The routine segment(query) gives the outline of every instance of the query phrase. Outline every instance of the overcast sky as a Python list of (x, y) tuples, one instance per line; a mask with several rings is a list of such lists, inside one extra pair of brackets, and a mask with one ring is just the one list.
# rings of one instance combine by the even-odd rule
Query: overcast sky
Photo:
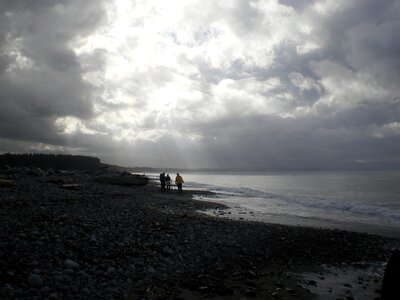
[(0, 152), (44, 152), (92, 155), (99, 157), (103, 162), (129, 166), (197, 168), (256, 168), (267, 169), (400, 168), (400, 0), (219, 0), (118, 0), (114, 1), (86, 0), (0, 0)]

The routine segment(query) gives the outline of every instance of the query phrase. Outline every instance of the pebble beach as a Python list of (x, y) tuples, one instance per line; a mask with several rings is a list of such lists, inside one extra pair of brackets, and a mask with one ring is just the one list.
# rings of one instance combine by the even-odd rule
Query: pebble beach
[[(145, 186), (119, 185), (112, 181), (98, 179), (122, 177), (123, 173), (111, 168), (103, 168), (98, 170), (58, 172), (18, 168), (2, 173), (3, 182), (11, 183), (0, 188), (0, 299), (316, 299), (321, 291), (334, 299), (355, 299), (361, 291), (364, 299), (379, 299), (380, 276), (366, 271), (373, 268), (382, 270), (394, 249), (400, 247), (400, 239), (369, 234), (329, 229), (322, 229), (217, 218), (201, 212), (209, 210), (224, 210), (224, 204), (195, 200), (203, 195), (212, 196), (209, 191), (190, 191), (161, 193), (156, 183), (151, 181)], [(337, 287), (338, 275), (350, 270), (357, 273), (357, 278), (344, 277)]]

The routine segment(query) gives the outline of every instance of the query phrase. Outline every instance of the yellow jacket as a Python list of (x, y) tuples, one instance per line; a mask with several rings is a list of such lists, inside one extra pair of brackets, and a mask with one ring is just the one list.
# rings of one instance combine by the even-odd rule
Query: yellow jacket
[(177, 175), (175, 179), (175, 183), (177, 184), (181, 184), (184, 183), (183, 178), (179, 175)]

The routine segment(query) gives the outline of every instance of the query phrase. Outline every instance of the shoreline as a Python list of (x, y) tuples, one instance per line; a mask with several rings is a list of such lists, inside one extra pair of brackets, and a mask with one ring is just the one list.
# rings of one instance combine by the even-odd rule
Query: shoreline
[[(66, 299), (102, 299), (106, 298), (123, 299), (274, 299), (316, 299), (318, 291), (313, 290), (314, 284), (321, 285), (317, 279), (334, 289), (333, 296), (340, 297), (351, 294), (356, 297), (361, 289), (372, 297), (380, 296), (373, 291), (371, 283), (366, 289), (349, 279), (344, 283), (352, 287), (342, 291), (325, 275), (324, 279), (318, 279), (325, 268), (339, 267), (344, 273), (353, 268), (364, 269), (373, 268), (377, 262), (382, 266), (389, 258), (394, 248), (400, 248), (400, 240), (376, 235), (335, 230), (231, 220), (203, 215), (200, 210), (214, 209), (220, 210), (226, 206), (219, 203), (193, 200), (193, 196), (204, 197), (213, 193), (205, 191), (192, 191), (161, 193), (153, 181), (142, 187), (131, 187), (105, 184), (95, 180), (97, 176), (116, 176), (115, 170), (103, 170), (88, 172), (79, 171), (48, 175), (33, 175), (25, 170), (17, 170), (12, 179), (14, 186), (0, 188), (0, 251), (5, 254), (0, 259), (0, 298), (5, 299)], [(370, 277), (363, 281), (376, 280), (379, 287), (381, 278)], [(313, 277), (303, 277), (311, 271)]]
[(400, 239), (400, 228), (394, 226), (360, 223), (344, 221), (337, 221), (324, 219), (320, 219), (308, 217), (303, 217), (291, 215), (283, 215), (257, 212), (247, 208), (231, 204), (227, 201), (219, 201), (219, 200), (199, 198), (200, 201), (209, 201), (227, 205), (227, 209), (214, 209), (203, 211), (204, 214), (220, 218), (228, 218), (233, 220), (244, 221), (259, 222), (269, 224), (277, 224), (325, 229), (335, 229), (353, 232), (371, 234)]

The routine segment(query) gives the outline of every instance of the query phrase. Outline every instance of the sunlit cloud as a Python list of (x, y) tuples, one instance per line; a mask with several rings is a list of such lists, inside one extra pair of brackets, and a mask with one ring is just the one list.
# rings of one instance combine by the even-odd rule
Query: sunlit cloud
[[(38, 145), (95, 154), (110, 162), (133, 165), (209, 167), (266, 167), (280, 163), (287, 169), (291, 163), (295, 169), (297, 160), (312, 164), (312, 156), (318, 161), (332, 159), (332, 165), (349, 155), (348, 161), (372, 161), (380, 142), (387, 153), (396, 153), (395, 144), (383, 141), (398, 138), (400, 83), (397, 75), (399, 67), (397, 33), (400, 29), (400, 5), (391, 1), (383, 1), (378, 4), (370, 1), (296, 1), (288, 0), (250, 1), (246, 0), (224, 1), (131, 1), (127, 0), (71, 2), (58, 1), (21, 6), (10, 3), (3, 4), (0, 23), (0, 96), (1, 104), (0, 138)], [(362, 147), (358, 159), (354, 150)]]

